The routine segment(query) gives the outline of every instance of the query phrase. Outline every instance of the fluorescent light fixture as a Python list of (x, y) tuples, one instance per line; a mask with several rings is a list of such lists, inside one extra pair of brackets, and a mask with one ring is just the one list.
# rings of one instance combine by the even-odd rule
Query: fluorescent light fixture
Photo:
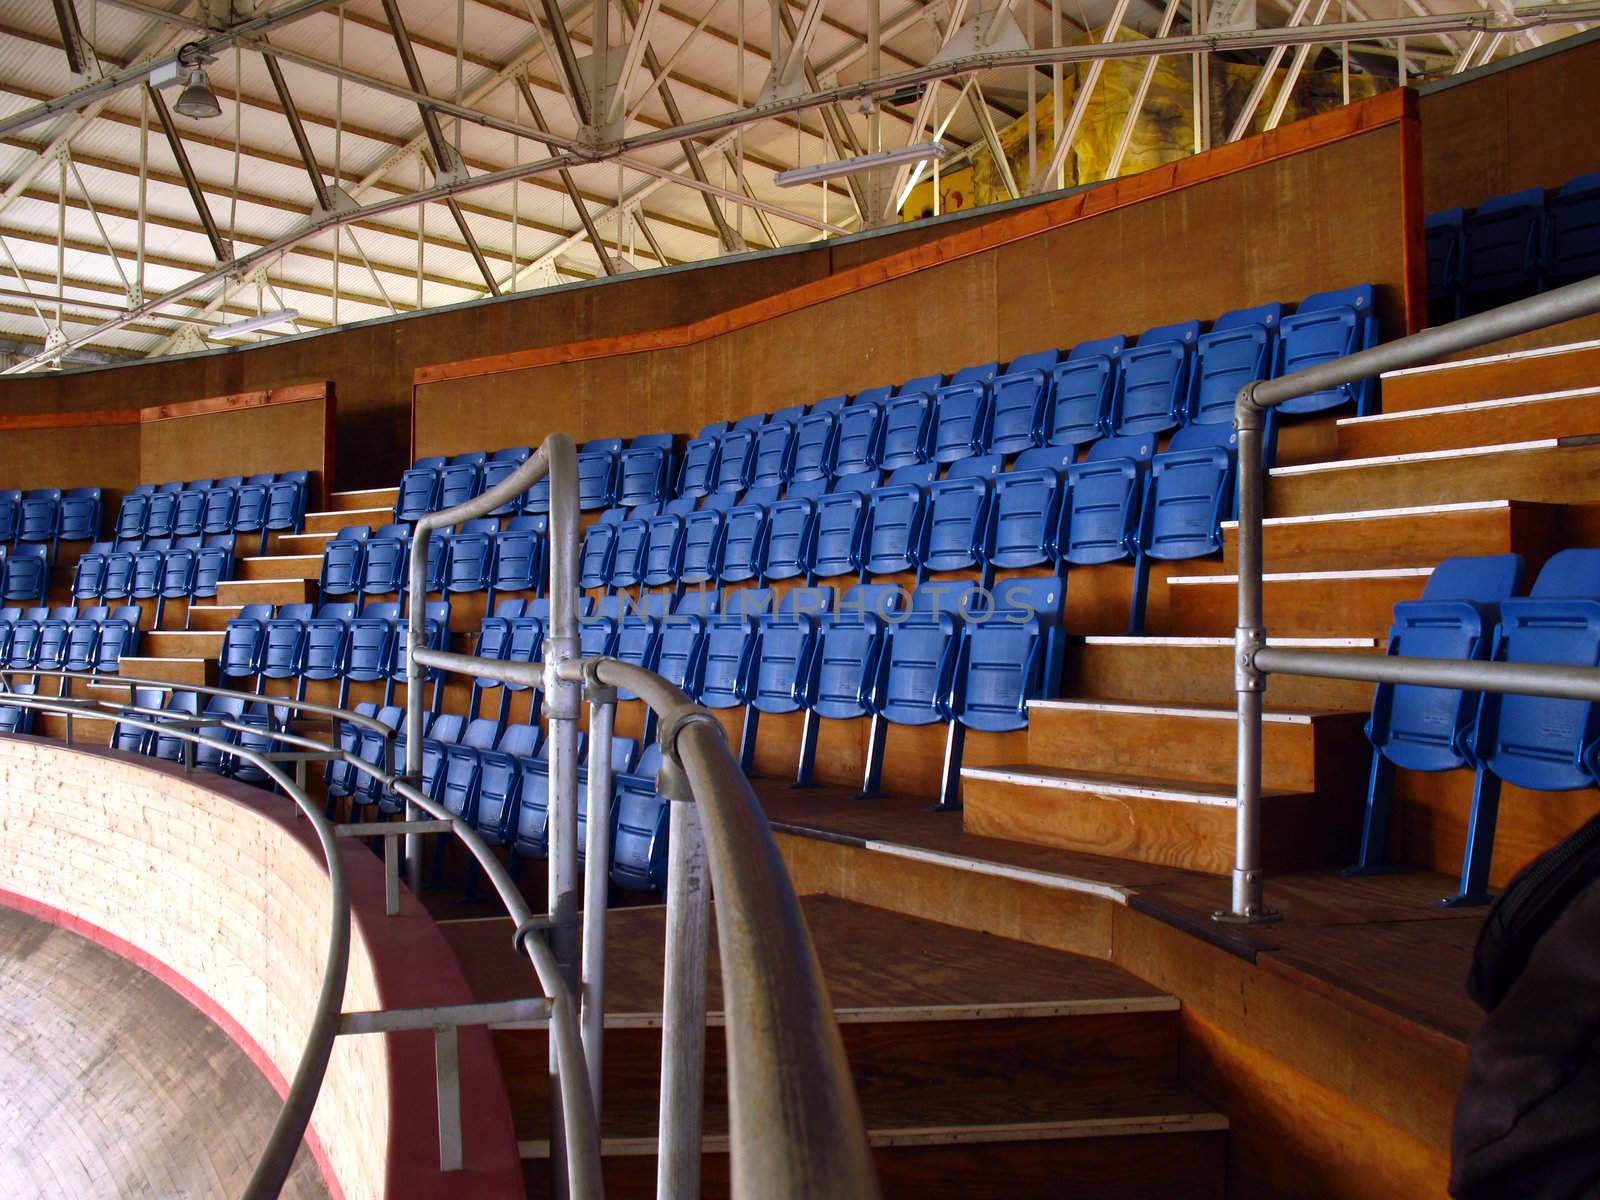
[(856, 173), (876, 168), (944, 158), (945, 149), (940, 142), (926, 142), (862, 155), (848, 159), (794, 168), (775, 175), (774, 182), (780, 187), (791, 187)]
[(271, 326), (293, 321), (299, 317), (299, 311), (295, 309), (283, 309), (278, 311), (258, 315), (228, 324), (212, 327), (206, 334), (207, 338), (213, 340), (244, 334)]

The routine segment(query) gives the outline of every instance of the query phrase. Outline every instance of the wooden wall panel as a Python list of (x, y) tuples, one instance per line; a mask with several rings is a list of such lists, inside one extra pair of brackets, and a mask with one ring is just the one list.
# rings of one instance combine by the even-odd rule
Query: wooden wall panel
[(0, 488), (16, 488), (97, 486), (123, 493), (142, 480), (139, 471), (139, 427), (131, 424), (60, 429), (22, 429), (0, 430)]
[[(1366, 281), (1378, 284), (1381, 317), (1390, 336), (1405, 329), (1408, 290), (1415, 292), (1415, 204), (1404, 195), (1413, 96), (1398, 92), (1125, 180), (1001, 214), (989, 222), (755, 304), (631, 336), (602, 338), (432, 366), (417, 373), (414, 452), (418, 455), (532, 443), (558, 427), (581, 439), (658, 430), (693, 433), (706, 423), (1045, 348), (1191, 317), (1213, 318), (1228, 309), (1275, 298), (1293, 302), (1314, 291)], [(1284, 214), (1274, 223), (1240, 219), (1251, 210)]]
[(1600, 40), (1587, 40), (1562, 51), (1494, 71), (1419, 98), (1424, 137), (1424, 196), (1428, 212), (1458, 206), (1471, 207), (1492, 196), (1534, 186), (1557, 187), (1571, 177), (1597, 169), (1590, 118), (1600, 105)]
[(328, 412), (333, 402), (327, 397), (292, 404), (214, 413), (170, 420), (141, 423), (139, 429), (141, 482), (158, 482), (174, 479), (305, 469), (319, 474), (323, 469)]

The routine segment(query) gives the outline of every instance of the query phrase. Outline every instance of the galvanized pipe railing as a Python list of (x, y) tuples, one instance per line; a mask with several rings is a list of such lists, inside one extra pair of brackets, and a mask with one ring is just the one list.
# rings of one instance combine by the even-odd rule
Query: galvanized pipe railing
[[(230, 742), (220, 743), (165, 720), (151, 719), (151, 711), (124, 706), (113, 712), (99, 708), (107, 701), (79, 701), (6, 692), (4, 704), (47, 712), (70, 710), (78, 719), (116, 722), (178, 739), (190, 745), (205, 745), (253, 763), (287, 795), (313, 828), (329, 875), (330, 925), (321, 982), (302, 1052), (273, 1127), (242, 1194), (242, 1200), (273, 1200), (280, 1194), (304, 1139), (338, 1034), (349, 960), (350, 910), (348, 891), (333, 827), (302, 790), (268, 756), (252, 752)], [(9, 670), (0, 672), (2, 678), (47, 673)]]
[(1263, 446), (1267, 411), (1291, 399), (1441, 359), (1445, 356), (1600, 311), (1600, 280), (1598, 276), (1276, 378), (1245, 384), (1236, 399), (1234, 424), (1238, 432), (1237, 620), (1235, 634), (1235, 683), (1237, 714), (1236, 843), (1231, 909), (1214, 914), (1218, 920), (1247, 923), (1277, 919), (1265, 906), (1260, 841), (1261, 805), (1262, 698), (1269, 672), (1586, 699), (1600, 699), (1600, 669), (1528, 667), (1502, 663), (1449, 663), (1435, 660), (1318, 653), (1268, 648), (1263, 603)]

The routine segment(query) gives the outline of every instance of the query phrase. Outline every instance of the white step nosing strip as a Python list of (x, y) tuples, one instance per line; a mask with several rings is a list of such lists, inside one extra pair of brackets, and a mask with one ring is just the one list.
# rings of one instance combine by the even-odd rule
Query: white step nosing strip
[[(1196, 707), (1165, 706), (1113, 701), (1050, 699), (1035, 699), (1028, 702), (1029, 710), (1101, 712), (1135, 716), (1168, 717), (1231, 721), (1236, 720), (1237, 713), (1234, 707)], [(1309, 726), (1314, 722), (1311, 714), (1294, 712), (1264, 712), (1262, 718), (1264, 722)]]
[[(1512, 501), (1505, 499), (1499, 499), (1367, 510), (1354, 510), (1335, 513), (1272, 517), (1263, 519), (1263, 527), (1272, 527), (1347, 522), (1360, 522), (1410, 517), (1510, 509)], [(1237, 530), (1238, 520), (1220, 522), (1223, 530)]]
[(211, 660), (204, 658), (134, 655), (136, 656), (123, 656), (122, 661), (151, 662), (187, 663), (205, 663)]
[[(905, 1005), (882, 1007), (835, 1008), (834, 1015), (837, 1024), (868, 1024), (955, 1022), (1054, 1018), (1172, 1012), (1181, 1009), (1180, 1001), (1170, 994), (1153, 994), (1145, 996), (1099, 997), (1070, 1000), (1016, 1001), (954, 1005)], [(661, 1012), (623, 1012), (605, 1014), (606, 1029), (660, 1029), (664, 1019)], [(548, 1028), (548, 1018), (490, 1023), (491, 1032), (538, 1032)], [(726, 1013), (715, 1010), (706, 1014), (707, 1026), (725, 1027)]]
[[(319, 517), (330, 517), (345, 518), (374, 513), (392, 513), (393, 508), (375, 507), (374, 508), (339, 510), (331, 510), (307, 513), (305, 517), (307, 521)], [(301, 534), (288, 536), (304, 536), (307, 531), (302, 530)]]
[[(1144, 648), (1170, 647), (1195, 648), (1233, 647), (1234, 641), (1232, 637), (1192, 636), (1088, 635), (1083, 640), (1086, 645), (1133, 646)], [(1376, 648), (1378, 639), (1369, 637), (1268, 637), (1267, 645), (1290, 648)]]
[(271, 578), (249, 579), (240, 579), (219, 581), (219, 587), (239, 586), (278, 583), (307, 583), (311, 581), (309, 577), (275, 577)]
[(347, 496), (359, 496), (385, 492), (396, 492), (396, 488), (392, 486), (376, 487), (377, 488), (341, 490), (331, 493), (332, 497)]
[[(1345, 580), (1414, 578), (1431, 576), (1435, 568), (1429, 567), (1408, 567), (1276, 573), (1263, 573), (1262, 583), (1329, 582)], [(1166, 582), (1171, 586), (1226, 585), (1237, 586), (1238, 575), (1223, 575), (1170, 576)]]
[(1090, 793), (1104, 796), (1232, 808), (1236, 803), (1236, 797), (1230, 793), (1212, 793), (1176, 788), (1149, 787), (1096, 780), (1088, 777), (1068, 776), (986, 767), (963, 767), (960, 772), (963, 780), (974, 779), (1079, 793)]
[[(1204, 1111), (1121, 1117), (1094, 1117), (1054, 1121), (1005, 1123), (985, 1125), (912, 1127), (867, 1129), (868, 1145), (875, 1148), (988, 1144), (1087, 1139), (1094, 1138), (1226, 1132), (1230, 1125), (1222, 1113)], [(657, 1138), (652, 1136), (602, 1138), (601, 1151), (606, 1158), (649, 1157), (656, 1154)], [(548, 1159), (551, 1147), (547, 1139), (523, 1139), (518, 1142), (519, 1157), (527, 1161)], [(728, 1154), (731, 1140), (725, 1133), (704, 1135), (701, 1148), (704, 1153)]]
[(1099, 896), (1119, 904), (1126, 904), (1131, 890), (1117, 885), (1039, 870), (984, 860), (887, 841), (869, 840), (863, 843), (863, 848), (875, 852), (936, 865), (954, 867), (976, 873), (1059, 890)]
[(1397, 454), (1346, 460), (1337, 460), (1272, 468), (1269, 474), (1273, 479), (1346, 470), (1451, 460), (1502, 454), (1526, 453), (1559, 448), (1559, 438), (1544, 438), (1519, 442)]
[(1591, 395), (1600, 395), (1600, 387), (1586, 387), (1445, 405), (1418, 409), (1379, 413), (1338, 419), (1335, 423), (1341, 427), (1354, 427), (1438, 416), (1499, 409)]
[(1549, 347), (1539, 347), (1467, 359), (1400, 369), (1382, 373), (1381, 379), (1397, 378), (1450, 371), (1493, 363), (1552, 356), (1600, 348), (1600, 340), (1590, 340)]

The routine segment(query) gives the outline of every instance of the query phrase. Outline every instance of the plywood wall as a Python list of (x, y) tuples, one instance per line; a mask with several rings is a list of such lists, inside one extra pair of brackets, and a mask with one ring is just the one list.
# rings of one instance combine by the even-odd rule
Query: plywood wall
[(1212, 319), (1228, 309), (1363, 282), (1378, 284), (1381, 316), (1389, 336), (1405, 331), (1408, 292), (1415, 301), (1419, 225), (1411, 95), (1393, 94), (1008, 217), (707, 321), (654, 332), (425, 369), (417, 376), (415, 437), (417, 455), (533, 444), (559, 429), (582, 439), (663, 430), (691, 433), (705, 423), (1051, 347), (1189, 318)]
[(1490, 197), (1530, 187), (1556, 187), (1575, 176), (1600, 170), (1592, 121), (1600, 106), (1600, 39), (1583, 39), (1571, 47), (1507, 67), (1493, 69), (1420, 97), (1424, 152), (1424, 199), (1429, 213), (1456, 206), (1472, 207)]

